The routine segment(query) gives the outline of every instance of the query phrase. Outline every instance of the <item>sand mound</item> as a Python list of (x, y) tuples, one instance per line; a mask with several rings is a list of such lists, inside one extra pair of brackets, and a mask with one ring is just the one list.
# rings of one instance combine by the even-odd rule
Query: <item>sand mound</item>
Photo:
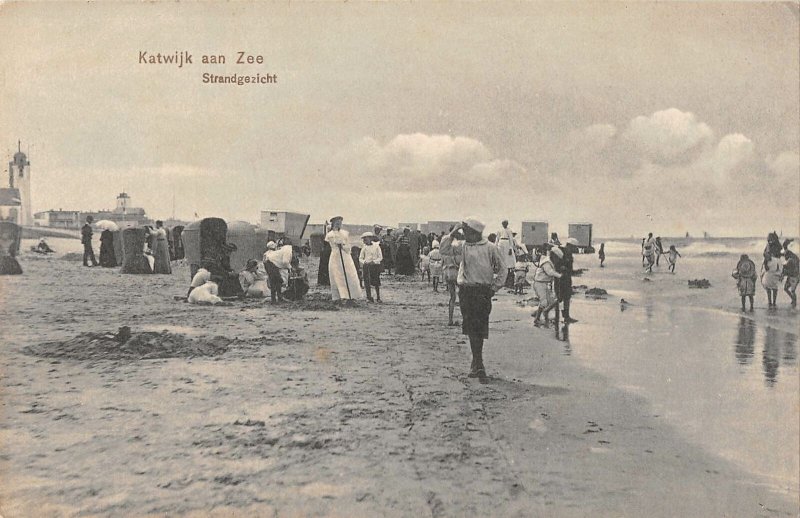
[(208, 339), (189, 339), (185, 335), (166, 332), (150, 332), (132, 333), (126, 328), (120, 328), (120, 333), (83, 333), (67, 341), (57, 342), (49, 342), (27, 347), (22, 351), (26, 354), (42, 357), (77, 360), (134, 360), (165, 358), (185, 358), (201, 356), (218, 356), (226, 352), (232, 340), (219, 336)]
[(67, 261), (82, 261), (83, 257), (83, 253), (81, 252), (69, 252), (71, 253), (66, 253), (60, 256), (59, 259)]

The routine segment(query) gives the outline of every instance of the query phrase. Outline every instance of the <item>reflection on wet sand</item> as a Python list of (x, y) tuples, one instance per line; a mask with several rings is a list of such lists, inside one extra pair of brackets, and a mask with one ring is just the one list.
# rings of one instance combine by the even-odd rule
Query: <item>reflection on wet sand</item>
[(747, 365), (751, 363), (754, 355), (754, 350), (756, 327), (756, 321), (744, 317), (740, 317), (739, 321), (737, 341), (735, 345), (735, 355), (738, 363), (742, 365)]
[(773, 386), (776, 382), (780, 362), (779, 358), (780, 354), (779, 335), (779, 331), (772, 327), (767, 327), (763, 347), (762, 360), (762, 364), (765, 380), (768, 386)]
[[(766, 326), (764, 334), (764, 340), (762, 346), (762, 369), (767, 387), (773, 387), (777, 382), (779, 369), (782, 361), (785, 365), (795, 365), (797, 357), (797, 334), (783, 331), (771, 326)], [(736, 360), (740, 365), (751, 365), (755, 352), (756, 333), (757, 327), (755, 320), (745, 317), (740, 317), (738, 322), (737, 337), (734, 346), (734, 352)]]

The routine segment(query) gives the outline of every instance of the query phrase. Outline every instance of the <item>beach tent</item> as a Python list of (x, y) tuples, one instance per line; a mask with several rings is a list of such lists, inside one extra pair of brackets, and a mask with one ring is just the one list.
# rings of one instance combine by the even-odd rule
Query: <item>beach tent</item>
[(112, 231), (113, 237), (114, 255), (119, 266), (124, 258), (122, 230), (118, 230), (116, 231)]
[(310, 244), (312, 255), (316, 257), (320, 257), (322, 251), (324, 238), (324, 234), (319, 232), (315, 232), (310, 235)]
[(523, 221), (521, 224), (521, 241), (529, 251), (534, 247), (538, 247), (547, 243), (549, 239), (549, 226), (547, 221)]
[(183, 241), (182, 240), (182, 233), (184, 229), (184, 225), (177, 225), (172, 228), (172, 245), (174, 249), (174, 259), (177, 260), (183, 259), (185, 257)]
[(268, 230), (259, 228), (252, 224), (242, 221), (233, 221), (228, 223), (226, 237), (227, 243), (236, 245), (237, 250), (233, 251), (230, 255), (230, 265), (233, 271), (238, 272), (244, 269), (248, 260), (253, 259), (261, 261), (266, 250)]
[(140, 228), (127, 228), (122, 231), (123, 253), (123, 257), (121, 273), (126, 274), (148, 274), (152, 273), (152, 269), (148, 260), (143, 253), (147, 231)]
[(226, 240), (227, 230), (227, 224), (223, 219), (211, 217), (187, 224), (181, 233), (185, 257), (190, 266), (190, 278), (193, 278), (200, 266), (202, 259), (216, 260), (225, 255), (223, 248)]
[(23, 273), (21, 267), (15, 257), (19, 251), (21, 235), (21, 227), (12, 221), (0, 221), (0, 275), (18, 275)]

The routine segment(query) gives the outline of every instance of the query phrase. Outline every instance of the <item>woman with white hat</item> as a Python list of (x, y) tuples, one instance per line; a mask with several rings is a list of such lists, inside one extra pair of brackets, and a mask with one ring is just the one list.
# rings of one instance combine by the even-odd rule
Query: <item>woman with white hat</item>
[(340, 215), (330, 219), (332, 227), (324, 239), (331, 245), (331, 253), (328, 265), (332, 300), (353, 300), (362, 298), (358, 275), (351, 253), (351, 246), (349, 242), (349, 233), (341, 228), (343, 219)]

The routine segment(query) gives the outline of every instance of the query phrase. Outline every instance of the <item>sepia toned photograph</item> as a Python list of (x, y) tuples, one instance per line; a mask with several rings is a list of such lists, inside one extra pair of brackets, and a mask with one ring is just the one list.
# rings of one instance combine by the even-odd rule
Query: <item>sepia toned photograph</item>
[(446, 2), (350, 1), (201, 2), (0, 2), (0, 149), (4, 154), (0, 193), (0, 518), (77, 517), (796, 517), (800, 512), (800, 388), (797, 296), (800, 244), (800, 2), (682, 2)]

